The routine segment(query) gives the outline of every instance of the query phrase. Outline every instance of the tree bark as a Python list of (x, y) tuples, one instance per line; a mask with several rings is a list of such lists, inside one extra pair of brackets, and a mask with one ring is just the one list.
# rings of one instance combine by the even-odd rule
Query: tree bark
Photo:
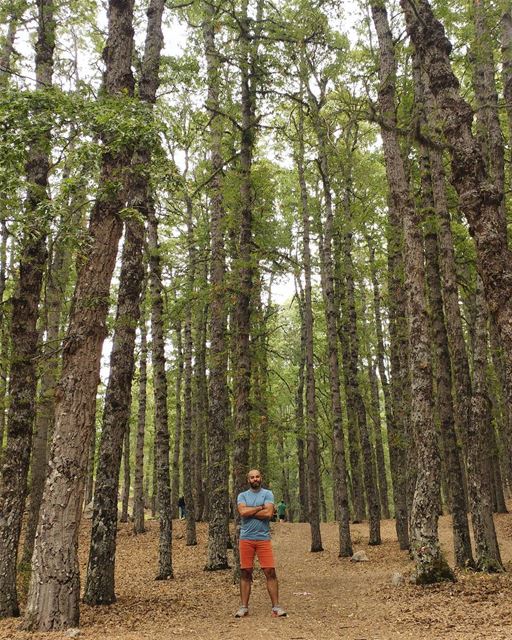
[[(131, 158), (131, 150), (123, 146), (115, 152), (105, 151), (102, 160), (100, 184), (119, 185), (99, 197), (92, 212), (89, 226), (90, 240), (87, 252), (79, 270), (63, 357), (62, 376), (56, 408), (56, 421), (49, 461), (49, 471), (44, 492), (32, 565), (33, 569), (25, 619), (26, 628), (44, 630), (60, 629), (77, 626), (79, 621), (79, 570), (77, 552), (80, 517), (87, 457), (94, 419), (101, 351), (105, 336), (110, 284), (122, 228), (119, 212), (125, 204), (124, 174)], [(109, 6), (109, 34), (105, 53), (106, 65), (105, 90), (108, 95), (116, 98), (133, 93), (133, 80), (130, 66), (133, 47), (133, 6), (131, 0), (121, 5), (112, 1)]]
[(134, 369), (135, 334), (140, 315), (140, 297), (144, 273), (142, 258), (144, 227), (140, 221), (134, 219), (127, 223), (123, 249), (114, 337), (110, 361), (110, 374), (106, 393), (95, 487), (91, 539), (84, 599), (87, 604), (95, 605), (115, 603), (115, 561), (118, 509), (119, 478), (123, 445), (125, 460), (125, 486), (126, 482), (126, 457), (129, 465), (129, 443), (126, 449), (126, 441), (129, 436), (129, 424), (131, 404), (131, 392)]
[(150, 208), (148, 219), (148, 246), (150, 253), (151, 320), (153, 380), (155, 408), (155, 458), (157, 499), (160, 524), (159, 551), (159, 565), (156, 580), (164, 580), (173, 578), (172, 553), (172, 522), (169, 459), (170, 454), (168, 420), (167, 397), (167, 381), (165, 367), (165, 348), (163, 318), (162, 272), (158, 242), (157, 222), (154, 209)]
[(503, 95), (507, 117), (508, 127), (509, 153), (512, 153), (510, 146), (510, 142), (512, 139), (512, 10), (507, 0), (503, 1), (503, 11), (501, 19), (501, 25), (502, 29), (501, 34), (502, 70), (502, 75)]
[[(53, 248), (53, 259), (47, 275), (45, 316), (46, 336), (43, 352), (44, 363), (40, 383), (39, 398), (35, 428), (31, 467), (31, 487), (29, 511), (25, 533), (21, 564), (28, 567), (31, 561), (47, 469), (48, 453), (48, 441), (53, 431), (55, 411), (55, 395), (60, 369), (60, 356), (62, 311), (63, 303), (66, 299), (73, 251), (69, 243), (65, 241), (57, 241)], [(80, 226), (82, 215), (80, 205), (83, 198), (83, 184), (73, 195), (69, 203), (70, 226)]]
[[(193, 450), (194, 446), (192, 428), (193, 423), (192, 406), (192, 360), (193, 352), (192, 319), (194, 304), (195, 263), (195, 251), (194, 242), (192, 200), (186, 195), (187, 227), (187, 285), (188, 303), (185, 308), (184, 331), (184, 398), (182, 462), (183, 474), (183, 491), (186, 507), (186, 546), (192, 546), (197, 544), (195, 520), (195, 509), (193, 489), (193, 483), (194, 471), (192, 466), (194, 461)], [(188, 166), (188, 155), (186, 151), (186, 162)]]
[[(393, 400), (385, 365), (384, 337), (383, 332), (381, 309), (381, 299), (375, 262), (375, 251), (372, 245), (368, 240), (370, 260), (370, 265), (374, 302), (374, 310), (377, 341), (377, 359), (379, 375), (383, 392), (386, 423), (388, 434), (388, 443), (393, 491), (394, 514), (398, 541), (401, 550), (409, 549), (408, 522), (406, 495), (406, 480), (404, 447), (402, 425), (399, 419), (401, 412), (395, 417), (393, 409)], [(395, 246), (396, 238), (390, 245), (389, 259), (391, 276), (389, 287), (393, 292), (392, 299), (396, 292), (391, 283), (397, 281), (394, 275), (399, 269), (395, 266), (398, 255)], [(390, 310), (390, 333), (394, 330), (397, 324), (392, 312), (396, 307), (395, 303)], [(396, 379), (401, 377), (399, 360), (395, 357), (392, 363), (395, 367)], [(390, 338), (393, 354), (397, 351), (398, 334)]]
[(182, 390), (184, 363), (183, 359), (182, 328), (181, 319), (178, 318), (175, 323), (176, 343), (176, 383), (175, 390), (176, 396), (175, 405), (176, 417), (175, 421), (174, 438), (172, 465), (172, 493), (171, 497), (172, 501), (172, 518), (178, 518), (178, 500), (181, 494), (180, 489), (180, 461), (182, 438)]
[[(50, 141), (51, 131), (49, 125), (31, 139), (25, 166), (27, 186), (27, 194), (24, 209), (24, 227), (20, 253), (18, 281), (12, 302), (10, 375), (9, 384), (9, 408), (7, 418), (7, 443), (3, 453), (0, 481), (0, 601), (0, 617), (19, 616), (16, 586), (16, 567), (19, 541), (25, 504), (32, 439), (37, 381), (36, 362), (39, 334), (36, 326), (44, 271), (47, 258), (46, 241), (49, 221), (48, 214), (41, 215), (49, 200), (48, 179), (50, 168)], [(55, 25), (53, 0), (42, 0), (38, 5), (38, 30), (35, 48), (36, 92), (52, 85)]]
[(128, 420), (125, 431), (123, 447), (123, 488), (121, 502), (122, 503), (121, 508), (120, 523), (127, 523), (129, 516), (129, 500), (131, 484), (131, 474), (130, 451), (130, 424)]
[(473, 113), (470, 106), (460, 95), (459, 83), (452, 70), (449, 57), (451, 45), (445, 34), (443, 26), (434, 16), (428, 0), (416, 0), (414, 7), (407, 0), (400, 0), (405, 13), (408, 33), (419, 54), (430, 81), (430, 87), (435, 97), (444, 134), (448, 143), (452, 162), (451, 180), (459, 196), (460, 207), (469, 225), (470, 233), (474, 236), (477, 253), (477, 267), (483, 281), (486, 300), (498, 327), (506, 358), (508, 379), (512, 381), (512, 256), (502, 232), (502, 203), (503, 195), (492, 181), (486, 169), (480, 146), (472, 131)]
[(219, 114), (219, 84), (222, 68), (215, 41), (216, 14), (213, 4), (206, 3), (203, 31), (207, 69), (208, 97), (206, 105), (210, 112), (210, 159), (213, 178), (210, 184), (210, 225), (211, 247), (210, 282), (210, 341), (209, 418), (207, 431), (208, 447), (208, 520), (209, 524), (207, 570), (222, 570), (228, 568), (227, 547), (229, 536), (229, 511), (227, 435), (227, 350), (226, 329), (227, 321), (225, 279), (225, 213), (223, 203), (221, 169), (223, 165), (222, 150), (223, 121)]
[(307, 451), (307, 478), (308, 496), (307, 515), (311, 531), (311, 552), (323, 551), (320, 528), (319, 495), (320, 478), (318, 464), (318, 434), (313, 341), (312, 282), (312, 274), (310, 240), (310, 217), (306, 182), (304, 168), (304, 117), (302, 104), (299, 111), (297, 166), (300, 191), (300, 210), (302, 219), (303, 245), (302, 259), (305, 283), (304, 290), (304, 320), (305, 342), (306, 378), (306, 417)]
[(308, 522), (308, 494), (307, 473), (305, 455), (305, 444), (304, 440), (305, 436), (304, 413), (304, 371), (306, 362), (306, 337), (304, 307), (304, 294), (299, 282), (300, 292), (296, 293), (298, 300), (299, 311), (301, 326), (301, 334), (298, 376), (296, 395), (295, 413), (296, 435), (297, 454), (298, 480), (299, 522)]
[(409, 332), (410, 363), (412, 376), (411, 401), (411, 427), (416, 440), (418, 472), (410, 519), (411, 551), (416, 564), (416, 582), (421, 584), (453, 579), (453, 575), (444, 558), (440, 548), (438, 534), (439, 456), (437, 437), (433, 420), (432, 395), (432, 376), (429, 327), (425, 296), (425, 278), (423, 260), (423, 248), (418, 219), (410, 196), (408, 183), (396, 133), (395, 84), (396, 65), (392, 37), (384, 4), (373, 3), (371, 9), (379, 40), (380, 54), (380, 68), (379, 105), (383, 122), (381, 128), (389, 189), (392, 208), (401, 215), (404, 235), (404, 258), (406, 279)]
[[(139, 370), (138, 393), (138, 408), (137, 425), (136, 448), (134, 486), (133, 515), (133, 529), (135, 534), (141, 534), (145, 532), (144, 515), (144, 490), (143, 486), (144, 474), (144, 448), (146, 417), (147, 391), (147, 338), (146, 317), (143, 309), (140, 325), (140, 349)], [(143, 285), (143, 292), (145, 289), (145, 285)]]
[[(452, 517), (455, 558), (457, 566), (462, 568), (474, 566), (467, 516), (467, 506), (465, 498), (461, 454), (456, 435), (451, 386), (452, 375), (447, 333), (445, 325), (437, 241), (433, 219), (434, 205), (430, 176), (430, 168), (428, 160), (428, 150), (424, 147), (420, 148), (422, 171), (422, 189), (424, 216), (426, 220), (425, 248), (426, 268), (432, 329), (434, 339), (436, 387), (441, 436), (445, 458), (449, 504)], [(421, 95), (416, 96), (417, 103), (421, 102)]]
[(490, 402), (487, 391), (487, 316), (482, 284), (480, 277), (477, 282), (476, 307), (477, 312), (474, 331), (473, 370), (473, 395), (471, 404), (472, 414), (470, 438), (468, 440), (468, 486), (472, 509), (471, 511), (478, 569), (491, 572), (503, 570), (493, 519), (493, 504), (490, 471), (485, 464), (485, 455), (490, 424)]

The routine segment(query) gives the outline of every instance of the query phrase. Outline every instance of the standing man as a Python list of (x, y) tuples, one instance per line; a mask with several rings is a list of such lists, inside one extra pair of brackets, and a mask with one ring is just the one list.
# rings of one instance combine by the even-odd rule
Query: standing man
[(247, 616), (249, 612), (248, 606), (251, 590), (254, 558), (256, 554), (261, 567), (265, 575), (267, 583), (267, 589), (271, 600), (273, 617), (284, 617), (288, 613), (279, 605), (278, 592), (278, 582), (275, 569), (275, 564), (270, 536), (270, 528), (269, 523), (274, 511), (274, 496), (270, 490), (262, 488), (262, 477), (259, 470), (254, 469), (249, 472), (247, 477), (250, 488), (246, 491), (239, 494), (237, 499), (238, 511), (241, 517), (241, 526), (239, 544), (241, 575), (240, 585), (241, 605), (234, 616), (239, 618)]

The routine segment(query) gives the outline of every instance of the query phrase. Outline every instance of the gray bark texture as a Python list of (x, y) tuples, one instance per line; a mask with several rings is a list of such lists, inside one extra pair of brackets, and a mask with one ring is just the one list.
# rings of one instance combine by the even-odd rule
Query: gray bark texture
[(418, 217), (413, 205), (396, 132), (395, 79), (396, 67), (392, 37), (384, 4), (374, 3), (371, 8), (380, 46), (380, 70), (379, 103), (383, 124), (381, 128), (391, 204), (395, 211), (401, 216), (404, 236), (404, 260), (407, 295), (407, 303), (411, 376), (411, 426), (417, 449), (417, 478), (410, 518), (411, 552), (416, 563), (416, 581), (421, 584), (453, 579), (453, 575), (444, 558), (440, 548), (438, 534), (438, 501), (440, 482), (439, 469), (440, 461), (433, 415), (432, 396), (432, 371), (430, 347), (429, 322), (425, 294), (425, 281), (423, 247)]
[[(137, 427), (135, 461), (134, 487), (133, 510), (133, 530), (135, 534), (141, 534), (145, 532), (144, 515), (145, 504), (144, 497), (144, 447), (146, 420), (147, 390), (147, 337), (146, 318), (143, 310), (140, 325), (140, 350), (138, 380), (138, 404)], [(144, 292), (145, 285), (142, 286)]]
[(221, 169), (223, 164), (222, 149), (223, 120), (219, 115), (219, 83), (221, 72), (220, 58), (215, 41), (215, 19), (214, 4), (207, 3), (205, 9), (203, 32), (207, 69), (208, 94), (206, 105), (211, 112), (210, 131), (210, 159), (213, 178), (210, 184), (210, 234), (211, 238), (210, 295), (209, 410), (207, 433), (208, 449), (208, 518), (209, 526), (206, 570), (222, 570), (228, 568), (227, 549), (229, 537), (229, 511), (227, 434), (227, 347), (226, 332), (227, 318), (226, 297), (225, 232), (226, 218), (223, 203)]
[(306, 455), (307, 465), (307, 492), (308, 496), (307, 515), (311, 530), (311, 551), (315, 552), (323, 550), (320, 529), (319, 498), (319, 489), (320, 479), (318, 463), (318, 435), (313, 340), (312, 285), (310, 237), (310, 217), (307, 190), (304, 171), (304, 144), (303, 121), (303, 108), (299, 112), (299, 148), (296, 159), (298, 171), (301, 199), (300, 203), (303, 230), (303, 251), (302, 260), (304, 272), (304, 312), (306, 383), (306, 433), (307, 451)]
[(157, 505), (160, 522), (159, 551), (159, 564), (156, 579), (163, 580), (173, 578), (172, 553), (172, 521), (169, 458), (170, 452), (167, 399), (167, 382), (165, 366), (165, 348), (163, 318), (164, 310), (162, 287), (162, 274), (158, 240), (158, 230), (156, 216), (152, 208), (148, 217), (148, 248), (150, 252), (151, 325), (153, 378), (155, 409), (155, 453), (154, 484), (156, 479)]
[(452, 70), (449, 57), (451, 46), (442, 25), (435, 17), (427, 0), (416, 0), (414, 5), (406, 0), (400, 0), (406, 19), (408, 33), (421, 58), (423, 66), (429, 78), (431, 90), (435, 97), (444, 134), (448, 143), (452, 162), (451, 180), (459, 196), (459, 203), (475, 241), (477, 253), (477, 267), (483, 281), (485, 296), (491, 313), (497, 324), (506, 357), (508, 380), (512, 379), (512, 256), (502, 231), (502, 205), (503, 195), (493, 182), (486, 168), (481, 148), (472, 130), (473, 112), (468, 103), (461, 97), (459, 83)]
[[(19, 541), (25, 504), (35, 410), (35, 402), (37, 382), (36, 359), (38, 350), (39, 334), (36, 326), (39, 313), (39, 304), (47, 253), (46, 243), (49, 220), (41, 212), (49, 198), (48, 179), (50, 168), (50, 125), (38, 132), (30, 142), (25, 168), (26, 174), (26, 191), (24, 228), (20, 251), (18, 280), (12, 302), (10, 375), (8, 392), (9, 404), (7, 419), (7, 443), (1, 459), (0, 494), (0, 608), (0, 617), (19, 616), (16, 586), (16, 569)], [(38, 28), (35, 46), (36, 91), (52, 86), (55, 25), (53, 0), (43, 0), (38, 5)]]
[(131, 406), (131, 393), (134, 370), (135, 334), (140, 315), (140, 297), (144, 273), (142, 258), (144, 235), (144, 224), (137, 220), (127, 222), (123, 249), (113, 344), (110, 360), (110, 374), (105, 399), (94, 498), (91, 539), (84, 599), (87, 604), (110, 604), (115, 602), (115, 562), (118, 508), (117, 508), (121, 459), (124, 445), (125, 457), (129, 454), (126, 445)]
[(194, 297), (195, 269), (195, 254), (193, 224), (193, 212), (191, 199), (186, 195), (187, 227), (187, 244), (188, 248), (187, 269), (187, 283), (188, 303), (185, 308), (183, 353), (184, 361), (184, 397), (182, 462), (183, 472), (183, 491), (186, 507), (186, 546), (192, 546), (197, 544), (195, 520), (195, 508), (193, 488), (194, 465), (193, 447), (194, 449), (193, 434), (192, 377), (193, 373), (192, 361), (193, 353), (192, 317), (195, 310)]
[[(102, 345), (107, 332), (106, 319), (108, 310), (110, 287), (122, 226), (119, 212), (125, 204), (124, 176), (132, 154), (129, 148), (121, 147), (117, 152), (104, 152), (101, 165), (100, 184), (119, 185), (117, 189), (110, 189), (98, 198), (92, 212), (89, 225), (89, 245), (78, 273), (63, 356), (62, 375), (57, 398), (55, 426), (49, 459), (49, 468), (40, 513), (24, 627), (29, 629), (50, 630), (76, 627), (79, 622), (80, 579), (77, 553), (79, 528), (88, 451), (95, 420), (96, 398)], [(133, 79), (130, 66), (133, 48), (133, 4), (130, 0), (124, 3), (110, 2), (108, 14), (109, 33), (105, 53), (105, 92), (114, 97), (133, 94)]]

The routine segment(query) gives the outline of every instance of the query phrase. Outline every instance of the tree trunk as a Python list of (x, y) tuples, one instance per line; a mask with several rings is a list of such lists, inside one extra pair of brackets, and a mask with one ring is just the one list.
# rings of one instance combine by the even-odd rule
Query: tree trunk
[[(99, 184), (119, 185), (97, 200), (90, 219), (90, 242), (78, 274), (63, 357), (62, 376), (56, 408), (56, 421), (49, 462), (49, 470), (44, 493), (32, 565), (32, 573), (25, 622), (26, 628), (43, 630), (60, 629), (77, 626), (79, 621), (79, 570), (77, 553), (79, 524), (87, 457), (94, 419), (101, 351), (105, 336), (110, 284), (122, 227), (119, 213), (126, 201), (123, 175), (130, 163), (131, 151), (122, 146), (117, 152), (104, 152)], [(111, 1), (109, 8), (109, 33), (106, 50), (106, 65), (105, 90), (113, 98), (133, 93), (133, 80), (130, 67), (133, 47), (133, 5), (130, 0), (120, 5)], [(62, 559), (62, 548), (68, 551)]]
[(471, 54), (473, 58), (473, 82), (477, 106), (476, 114), (477, 130), (477, 136), (480, 143), (487, 175), (493, 183), (500, 200), (499, 214), (500, 224), (498, 231), (503, 235), (505, 246), (507, 246), (507, 222), (504, 196), (505, 184), (505, 162), (504, 143), (499, 116), (493, 49), (495, 41), (495, 35), (491, 36), (487, 22), (486, 14), (489, 10), (486, 0), (474, 0), (473, 4), (475, 28), (475, 41), (471, 49)]
[(507, 116), (508, 127), (509, 153), (511, 153), (510, 141), (512, 140), (512, 10), (507, 0), (503, 1), (503, 11), (501, 19), (501, 25), (502, 29), (501, 34), (502, 70), (503, 97)]
[[(427, 149), (421, 148), (423, 205), (427, 231), (425, 237), (426, 276), (428, 285), (430, 312), (434, 342), (436, 369), (436, 388), (441, 435), (445, 459), (449, 503), (452, 516), (455, 558), (457, 566), (462, 568), (474, 566), (470, 539), (461, 460), (461, 454), (456, 435), (451, 387), (452, 371), (445, 324), (438, 256), (437, 237), (432, 216), (434, 208)], [(416, 101), (420, 103), (421, 97), (416, 96)]]
[[(14, 52), (14, 44), (20, 21), (27, 7), (27, 2), (23, 1), (21, 2), (13, 2), (11, 10), (10, 9), (8, 28), (0, 48), (0, 87), (6, 85), (9, 77), (12, 55)], [(50, 29), (53, 27), (50, 24)]]
[[(350, 379), (350, 385), (356, 412), (357, 426), (357, 431), (360, 437), (363, 465), (363, 476), (369, 514), (369, 545), (376, 545), (381, 543), (380, 528), (380, 507), (377, 489), (375, 461), (368, 430), (365, 407), (358, 380), (359, 348), (359, 341), (357, 331), (357, 320), (355, 299), (354, 270), (352, 259), (352, 231), (348, 228), (341, 243), (343, 255), (343, 268), (345, 279), (344, 293), (346, 318), (344, 323), (349, 347), (347, 355), (348, 359), (344, 364)], [(350, 218), (345, 224), (351, 225)], [(348, 207), (346, 212), (350, 214)]]
[[(446, 326), (454, 377), (455, 399), (455, 423), (459, 432), (463, 439), (470, 509), (472, 516), (472, 526), (475, 537), (481, 540), (476, 544), (477, 566), (483, 570), (493, 570), (494, 565), (487, 557), (487, 549), (494, 549), (495, 532), (492, 517), (492, 507), (490, 517), (487, 512), (488, 504), (482, 504), (479, 487), (482, 480), (482, 461), (478, 455), (480, 434), (479, 429), (473, 422), (480, 409), (484, 411), (478, 398), (474, 398), (463, 332), (457, 284), (457, 275), (444, 180), (444, 174), (441, 155), (437, 150), (430, 148), (430, 156), (434, 202), (438, 219), (438, 238), (440, 265), (447, 322)], [(432, 128), (435, 121), (432, 101), (428, 96), (428, 87), (426, 87), (429, 110), (429, 121)], [(490, 538), (486, 541), (483, 537), (488, 534)]]
[[(184, 332), (184, 399), (182, 463), (183, 473), (183, 491), (186, 507), (186, 519), (187, 527), (186, 542), (187, 546), (192, 546), (197, 544), (195, 520), (195, 509), (193, 489), (193, 483), (194, 471), (192, 466), (194, 461), (193, 450), (194, 446), (192, 428), (193, 423), (192, 406), (192, 360), (193, 352), (192, 319), (194, 304), (195, 258), (192, 203), (190, 198), (186, 195), (188, 261), (187, 268), (187, 286), (188, 302), (185, 309)], [(186, 151), (186, 161), (188, 166), (188, 155)]]
[(115, 560), (117, 527), (119, 479), (122, 453), (124, 448), (124, 477), (123, 506), (128, 503), (125, 497), (127, 490), (127, 466), (129, 475), (129, 425), (134, 365), (135, 334), (140, 315), (140, 298), (144, 274), (142, 253), (144, 238), (144, 226), (140, 221), (133, 219), (127, 223), (122, 259), (113, 345), (110, 360), (110, 374), (106, 393), (95, 487), (91, 539), (84, 602), (93, 605), (115, 603)]
[[(21, 563), (28, 567), (31, 561), (47, 469), (48, 449), (48, 441), (53, 431), (55, 408), (55, 395), (60, 369), (60, 353), (62, 310), (63, 303), (66, 299), (72, 258), (72, 247), (64, 241), (56, 242), (53, 251), (53, 259), (47, 276), (45, 321), (46, 325), (46, 339), (43, 348), (44, 369), (41, 378), (31, 466), (31, 487), (29, 513), (25, 533), (23, 552)], [(81, 210), (83, 191), (81, 187), (68, 204), (71, 216), (70, 225), (80, 226)]]
[[(233, 504), (236, 526), (235, 563), (235, 578), (237, 577), (239, 562), (237, 552), (239, 516), (237, 511), (236, 502), (237, 495), (245, 488), (249, 457), (250, 423), (250, 391), (252, 366), (250, 344), (252, 290), (253, 286), (253, 230), (253, 193), (251, 181), (252, 163), (255, 138), (256, 78), (256, 56), (255, 45), (252, 39), (248, 9), (248, 0), (242, 0), (238, 21), (240, 32), (241, 104), (242, 115), (240, 159), (240, 208), (238, 220), (238, 248), (234, 268), (237, 284), (233, 323), (234, 334), (233, 351), (234, 434), (233, 453)], [(261, 10), (261, 3), (258, 3), (258, 15)]]
[(506, 238), (496, 230), (502, 229), (502, 204), (503, 194), (489, 178), (478, 142), (472, 131), (473, 113), (468, 103), (460, 96), (459, 83), (452, 70), (449, 57), (451, 45), (445, 35), (443, 26), (435, 17), (427, 0), (418, 0), (414, 8), (405, 0), (400, 0), (406, 16), (408, 33), (419, 54), (430, 81), (430, 86), (436, 100), (445, 137), (448, 143), (452, 162), (452, 182), (459, 195), (460, 207), (466, 218), (475, 241), (477, 253), (477, 266), (483, 281), (486, 300), (498, 327), (506, 358), (508, 379), (512, 380), (512, 255), (507, 247)]
[(223, 165), (222, 150), (223, 121), (219, 114), (219, 84), (221, 72), (221, 62), (215, 41), (215, 14), (214, 4), (206, 3), (203, 30), (207, 69), (208, 95), (206, 105), (210, 112), (210, 160), (213, 177), (210, 183), (210, 225), (211, 247), (210, 282), (211, 286), (210, 305), (210, 343), (209, 418), (207, 430), (208, 448), (208, 556), (205, 570), (222, 570), (228, 568), (227, 547), (229, 536), (229, 511), (227, 433), (227, 351), (226, 328), (227, 320), (225, 282), (225, 214), (223, 203), (221, 169)]
[(296, 157), (300, 191), (300, 207), (303, 229), (303, 249), (302, 260), (305, 284), (304, 289), (304, 321), (305, 343), (306, 383), (306, 416), (307, 460), (307, 487), (308, 501), (306, 513), (310, 524), (311, 534), (311, 552), (323, 551), (320, 528), (319, 493), (320, 478), (318, 464), (318, 436), (315, 373), (314, 366), (313, 332), (314, 328), (312, 306), (312, 274), (310, 240), (310, 214), (304, 168), (304, 139), (303, 110), (302, 105), (299, 111), (298, 150)]
[(394, 81), (396, 70), (393, 42), (385, 8), (382, 4), (373, 3), (371, 9), (379, 40), (380, 54), (380, 68), (379, 105), (383, 122), (381, 127), (391, 207), (401, 215), (404, 235), (404, 256), (407, 292), (407, 305), (409, 328), (410, 363), (412, 375), (411, 424), (417, 448), (418, 473), (410, 520), (411, 548), (416, 565), (416, 582), (421, 584), (453, 579), (453, 575), (442, 555), (438, 535), (439, 455), (432, 406), (432, 376), (429, 327), (425, 296), (425, 278), (423, 262), (423, 248), (418, 218), (413, 206), (396, 132), (395, 91)]
[(127, 523), (129, 516), (129, 501), (131, 482), (130, 444), (130, 422), (128, 421), (125, 432), (123, 448), (123, 489), (121, 503), (122, 501), (120, 520), (121, 523)]
[(1, 221), (0, 260), (0, 356), (1, 360), (4, 365), (0, 374), (0, 464), (1, 466), (6, 420), (6, 397), (8, 374), (8, 328), (6, 320), (8, 314), (3, 300), (7, 279), (7, 257), (8, 231), (6, 220), (3, 217)]
[[(402, 550), (408, 549), (409, 545), (407, 505), (406, 500), (406, 479), (404, 447), (402, 424), (399, 418), (401, 412), (395, 417), (393, 409), (393, 400), (386, 372), (384, 344), (381, 310), (381, 300), (375, 261), (375, 251), (369, 240), (370, 265), (374, 302), (374, 310), (377, 341), (377, 360), (379, 373), (384, 399), (384, 404), (388, 434), (388, 443), (393, 493), (394, 514), (398, 541)], [(396, 247), (396, 238), (389, 244), (389, 261), (391, 266), (390, 291), (392, 287), (392, 282), (397, 282), (396, 273), (398, 269), (395, 265), (398, 258)], [(392, 304), (390, 311), (390, 333), (395, 329), (395, 334), (391, 340), (392, 352), (396, 355), (398, 336), (396, 319), (393, 314), (398, 305)], [(398, 379), (401, 377), (399, 361), (396, 357), (392, 360)], [(393, 288), (393, 295), (397, 290)]]
[(296, 394), (295, 416), (296, 432), (297, 457), (299, 492), (298, 498), (299, 504), (299, 522), (306, 522), (309, 520), (308, 515), (308, 492), (307, 473), (305, 455), (305, 444), (304, 439), (305, 435), (304, 414), (304, 374), (306, 355), (306, 337), (304, 307), (304, 295), (302, 291), (297, 293), (301, 324), (301, 339), (298, 378)]
[(158, 241), (157, 220), (152, 207), (148, 217), (148, 246), (150, 253), (151, 320), (153, 380), (155, 409), (155, 456), (157, 499), (160, 524), (159, 553), (159, 565), (156, 580), (164, 580), (173, 578), (172, 553), (172, 522), (169, 459), (170, 450), (169, 441), (167, 398), (167, 381), (165, 367), (165, 348), (163, 318), (164, 312), (162, 289), (162, 273)]
[[(32, 439), (37, 381), (36, 360), (38, 345), (38, 331), (36, 326), (45, 264), (47, 259), (46, 239), (48, 230), (46, 216), (41, 215), (49, 200), (48, 179), (50, 168), (50, 125), (38, 133), (30, 142), (25, 166), (27, 186), (27, 193), (24, 210), (24, 229), (21, 245), (18, 280), (12, 303), (11, 336), (11, 360), (9, 386), (9, 408), (7, 418), (7, 443), (3, 453), (0, 481), (0, 594), (0, 617), (19, 616), (16, 587), (16, 569), (19, 541), (25, 504)], [(36, 92), (52, 85), (55, 25), (53, 0), (42, 0), (38, 5), (38, 33), (35, 48)]]
[(477, 560), (477, 566), (480, 570), (492, 572), (503, 570), (493, 519), (493, 506), (491, 477), (485, 461), (485, 454), (488, 444), (487, 440), (490, 427), (490, 402), (487, 392), (487, 315), (481, 280), (479, 277), (477, 283), (476, 307), (477, 312), (474, 333), (473, 370), (473, 386), (471, 432), (468, 441), (468, 480), (473, 528)]
[(367, 356), (368, 362), (367, 366), (370, 389), (371, 418), (373, 426), (373, 438), (375, 442), (375, 448), (377, 467), (379, 496), (383, 519), (389, 519), (390, 517), (388, 498), (388, 493), (387, 476), (380, 415), (380, 407), (379, 392), (376, 371), (376, 365), (371, 353)]
[[(195, 515), (196, 521), (202, 521), (205, 516), (205, 488), (206, 466), (206, 432), (208, 420), (208, 401), (206, 367), (207, 313), (207, 306), (201, 302), (200, 307), (197, 311), (195, 360), (194, 373), (195, 433), (194, 454), (195, 458), (194, 469), (194, 493)], [(204, 290), (207, 285), (207, 275), (205, 273), (200, 286)], [(208, 265), (206, 256), (202, 256), (202, 261), (206, 269)]]
[[(144, 491), (143, 487), (144, 473), (144, 446), (146, 419), (147, 377), (147, 338), (146, 317), (143, 309), (140, 325), (140, 350), (138, 392), (138, 409), (134, 485), (133, 514), (134, 534), (140, 534), (145, 532), (144, 517)], [(145, 291), (145, 283), (142, 290)]]
[(182, 331), (182, 324), (179, 318), (175, 322), (176, 344), (176, 392), (175, 408), (176, 414), (174, 434), (173, 459), (172, 462), (172, 490), (171, 494), (172, 504), (172, 518), (178, 518), (178, 499), (182, 494), (180, 491), (180, 461), (182, 438), (182, 390), (184, 363), (183, 358)]

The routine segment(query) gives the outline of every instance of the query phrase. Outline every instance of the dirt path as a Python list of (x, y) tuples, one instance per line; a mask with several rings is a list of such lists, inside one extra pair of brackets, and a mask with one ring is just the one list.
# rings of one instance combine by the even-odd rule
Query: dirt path
[[(165, 640), (175, 638), (206, 640), (220, 639), (255, 640), (274, 638), (281, 640), (345, 639), (350, 640), (392, 640), (406, 638), (417, 640), (507, 640), (512, 638), (512, 515), (497, 516), (502, 555), (510, 572), (499, 577), (459, 572), (457, 583), (424, 588), (406, 584), (396, 587), (390, 581), (394, 570), (406, 574), (413, 570), (406, 553), (398, 551), (392, 521), (383, 522), (383, 546), (367, 547), (366, 525), (352, 526), (354, 548), (366, 551), (370, 562), (355, 563), (337, 557), (337, 526), (333, 524), (322, 525), (324, 552), (313, 554), (309, 553), (309, 526), (304, 524), (275, 523), (273, 536), (281, 588), (281, 603), (288, 609), (289, 618), (272, 620), (263, 576), (257, 570), (254, 582), (250, 616), (241, 620), (233, 619), (239, 600), (237, 586), (232, 584), (231, 572), (205, 573), (206, 526), (198, 526), (199, 542), (198, 547), (184, 547), (184, 522), (175, 522), (174, 565), (176, 579), (166, 582), (154, 582), (157, 552), (157, 522), (150, 522), (148, 532), (142, 536), (133, 536), (129, 525), (121, 525), (119, 537), (117, 592), (119, 596), (116, 605), (95, 608), (82, 606), (80, 637), (89, 640)], [(0, 638), (12, 640), (60, 640), (69, 636), (63, 633), (45, 634), (29, 634), (19, 631), (19, 620), (0, 621)], [(451, 535), (449, 518), (442, 518), (440, 524), (441, 540), (450, 560)], [(89, 530), (87, 522), (81, 535), (82, 561), (85, 561)]]

